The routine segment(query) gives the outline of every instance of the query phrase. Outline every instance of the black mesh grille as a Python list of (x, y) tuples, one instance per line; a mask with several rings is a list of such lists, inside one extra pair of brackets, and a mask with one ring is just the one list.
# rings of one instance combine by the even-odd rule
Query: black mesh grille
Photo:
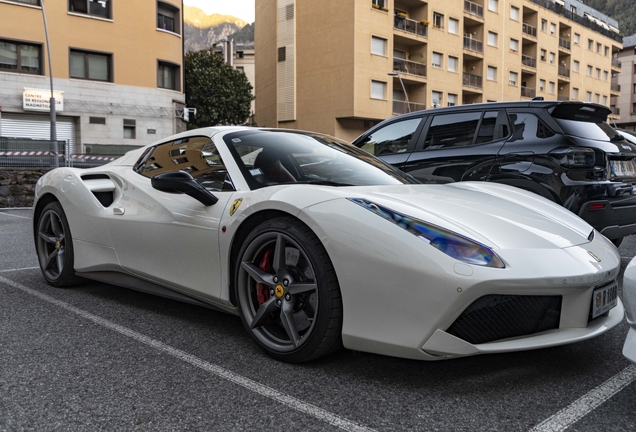
[(511, 295), (488, 295), (480, 298), (471, 304), (455, 321), (446, 332), (473, 344), (479, 344), (507, 338), (528, 335), (551, 329), (555, 329), (559, 326), (562, 296), (533, 296)]

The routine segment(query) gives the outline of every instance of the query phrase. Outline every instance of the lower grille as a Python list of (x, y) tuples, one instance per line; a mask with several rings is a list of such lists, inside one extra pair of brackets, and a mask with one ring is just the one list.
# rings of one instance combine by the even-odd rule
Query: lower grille
[(562, 296), (491, 295), (487, 295), (476, 300), (465, 310), (445, 332), (449, 333), (472, 344), (480, 344), (508, 338), (523, 336), (558, 328), (559, 326), (562, 300)]

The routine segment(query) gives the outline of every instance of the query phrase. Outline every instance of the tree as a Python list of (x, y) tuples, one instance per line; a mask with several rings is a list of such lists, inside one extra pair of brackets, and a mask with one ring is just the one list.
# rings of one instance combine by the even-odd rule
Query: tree
[(243, 124), (248, 118), (250, 114), (251, 102), (254, 98), (252, 94), (252, 87), (244, 73), (236, 70), (224, 62), (223, 57), (211, 50), (202, 50), (195, 52), (190, 52), (185, 55), (184, 65), (185, 73), (185, 88), (186, 102), (188, 107), (196, 108), (197, 112), (196, 116), (190, 116), (188, 129), (226, 124), (233, 125)]

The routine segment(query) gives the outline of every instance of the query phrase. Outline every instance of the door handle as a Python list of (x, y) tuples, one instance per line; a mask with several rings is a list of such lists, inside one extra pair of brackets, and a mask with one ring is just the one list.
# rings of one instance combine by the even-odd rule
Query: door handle
[(123, 207), (114, 207), (113, 210), (114, 215), (124, 215), (125, 211)]

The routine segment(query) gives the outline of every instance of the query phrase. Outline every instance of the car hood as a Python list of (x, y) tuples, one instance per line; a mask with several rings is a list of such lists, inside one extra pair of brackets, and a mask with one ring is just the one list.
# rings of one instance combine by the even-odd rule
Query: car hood
[(534, 248), (540, 249), (563, 248), (587, 243), (593, 228), (577, 216), (560, 206), (532, 193), (510, 186), (481, 182), (460, 182), (443, 185), (381, 186), (377, 187), (352, 188), (349, 192), (360, 191), (359, 195), (352, 194), (350, 198), (363, 198), (401, 213), (445, 228), (495, 248), (503, 249)]

